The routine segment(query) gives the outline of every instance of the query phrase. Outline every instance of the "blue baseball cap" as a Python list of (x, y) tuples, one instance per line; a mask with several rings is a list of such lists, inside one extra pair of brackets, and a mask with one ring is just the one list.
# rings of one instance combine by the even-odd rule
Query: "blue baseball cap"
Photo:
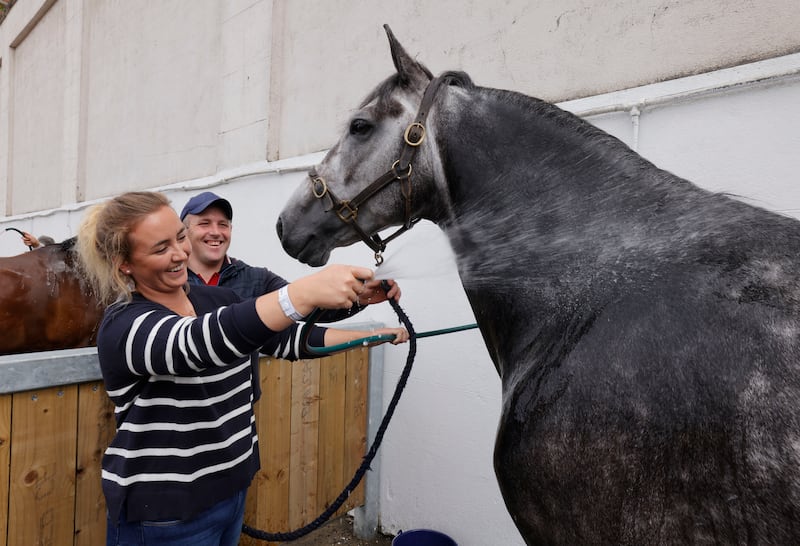
[(210, 206), (214, 205), (220, 208), (225, 214), (228, 220), (232, 220), (232, 207), (229, 201), (209, 191), (205, 191), (193, 197), (186, 203), (181, 212), (180, 219), (183, 221), (188, 214), (200, 214)]

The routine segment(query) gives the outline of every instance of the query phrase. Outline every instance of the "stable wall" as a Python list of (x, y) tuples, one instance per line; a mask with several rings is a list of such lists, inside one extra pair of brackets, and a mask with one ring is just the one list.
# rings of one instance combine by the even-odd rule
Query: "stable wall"
[[(656, 164), (715, 190), (730, 191), (759, 204), (800, 218), (800, 186), (794, 182), (800, 169), (800, 136), (795, 129), (800, 121), (800, 54), (730, 70), (563, 103), (563, 107), (582, 114), (636, 148)], [(493, 474), (492, 453), (500, 406), (500, 384), (478, 331), (474, 330), (420, 340), (415, 366), (380, 451), (380, 520), (383, 531), (393, 533), (409, 528), (428, 527), (442, 530), (465, 546), (490, 544), (519, 545), (523, 543), (505, 509)], [(190, 196), (208, 187), (230, 199), (235, 209), (233, 255), (255, 264), (265, 264), (289, 279), (308, 273), (310, 269), (284, 255), (273, 228), (278, 213), (295, 186), (307, 182), (305, 171), (322, 157), (320, 153), (275, 163), (263, 163), (163, 188), (179, 210)], [(404, 307), (418, 332), (475, 322), (462, 290), (444, 237), (435, 226), (423, 222), (388, 247), (384, 269), (401, 282)], [(406, 346), (384, 348), (383, 400), (385, 408), (406, 360)], [(372, 266), (372, 253), (364, 244), (334, 251), (332, 261)], [(83, 211), (78, 209), (26, 220), (36, 233), (45, 221), (64, 225), (77, 222)], [(362, 312), (357, 319), (395, 325), (396, 319), (388, 306), (379, 306)]]
[[(0, 468), (5, 479), (0, 480), (0, 546), (58, 545), (95, 546), (106, 542), (106, 506), (101, 487), (101, 460), (104, 452), (115, 431), (114, 408), (103, 388), (95, 348), (0, 356)], [(371, 390), (375, 373), (381, 369), (380, 353), (377, 349), (356, 348), (332, 356), (295, 362), (265, 357), (259, 362), (262, 398), (254, 405), (262, 464), (248, 492), (245, 508), (245, 523), (252, 528), (271, 533), (286, 533), (301, 529), (312, 522), (336, 500), (361, 464), (368, 445), (375, 433)], [(359, 524), (377, 526), (377, 517), (370, 520), (365, 511), (365, 490), (378, 490), (370, 482), (377, 474), (373, 471), (352, 490), (333, 517), (356, 509)], [(244, 535), (240, 541), (241, 546), (274, 545)]]
[(0, 213), (10, 216), (57, 208), (128, 191), (208, 176), (255, 161), (287, 159), (326, 149), (337, 138), (346, 114), (375, 82), (391, 73), (385, 62), (388, 48), (381, 24), (389, 23), (402, 43), (436, 71), (465, 68), (480, 85), (509, 88), (553, 101), (584, 97), (800, 51), (797, 0), (602, 1), (572, 0), (507, 0), (500, 4), (474, 0), (379, 2), (311, 0), (165, 0), (132, 4), (123, 0), (27, 0), (16, 3), (0, 27)]
[[(562, 103), (626, 141), (658, 165), (713, 189), (730, 191), (800, 218), (798, 134), (800, 57), (793, 55), (726, 71)], [(391, 532), (418, 527), (432, 527), (448, 533), (463, 545), (522, 545), (499, 494), (492, 467), (492, 451), (500, 404), (500, 385), (479, 334), (473, 331), (420, 340), (416, 365), (379, 454), (381, 461), (380, 513), (383, 530)], [(292, 59), (299, 75), (310, 60), (305, 48), (324, 51), (325, 65), (304, 69), (313, 76), (301, 82), (282, 77), (279, 103), (307, 96), (308, 119), (299, 125), (287, 105), (280, 109), (285, 143), (279, 161), (241, 160), (205, 175), (151, 183), (148, 188), (165, 188), (177, 209), (192, 195), (208, 187), (230, 199), (236, 211), (232, 255), (270, 267), (290, 280), (310, 270), (285, 256), (273, 231), (278, 212), (295, 186), (306, 182), (305, 171), (322, 156), (300, 152), (330, 146), (350, 110), (391, 68), (387, 45), (372, 7), (357, 17), (345, 2), (330, 4), (325, 23), (309, 24), (282, 41), (286, 58)], [(440, 13), (437, 6), (409, 3), (399, 8), (407, 17), (392, 27), (405, 46), (434, 72), (462, 67), (481, 85), (486, 84), (542, 95), (534, 89), (550, 86), (548, 78), (523, 84), (519, 73), (500, 84), (490, 76), (520, 54), (493, 46), (471, 17), (484, 16), (489, 27), (508, 9), (523, 9), (514, 1), (495, 8), (493, 17), (475, 1), (449, 11), (449, 18), (462, 17), (474, 34), (457, 39), (462, 30), (432, 31), (432, 14)], [(440, 231), (423, 222), (390, 246), (385, 260), (403, 286), (403, 305), (419, 331), (474, 322)], [(717, 7), (720, 17), (749, 12), (765, 51), (787, 45), (786, 36), (776, 31), (779, 19), (798, 20), (794, 6), (761, 4), (770, 21), (748, 3), (690, 2), (695, 9)], [(74, 233), (86, 205), (69, 202), (54, 209), (7, 216), (0, 224), (63, 237)], [(612, 55), (607, 62), (577, 73), (584, 90), (551, 94), (558, 100), (591, 94), (602, 88), (596, 80), (625, 81), (612, 66), (626, 70)], [(712, 42), (696, 25), (709, 18), (705, 11), (680, 19), (669, 30), (683, 37), (674, 43)], [(384, 382), (385, 406), (405, 361), (405, 347), (386, 347)], [(372, 253), (363, 245), (335, 251), (332, 260), (370, 265)], [(653, 3), (611, 4), (608, 16), (622, 26), (631, 11), (653, 9)], [(582, 62), (568, 47), (546, 58), (567, 74)], [(395, 324), (391, 309), (383, 306), (363, 312), (359, 319)], [(0, 232), (0, 255), (22, 252), (18, 236)], [(537, 45), (564, 46), (559, 33), (530, 38), (531, 60)], [(579, 27), (572, 18), (572, 33), (581, 27), (594, 44), (605, 27), (598, 24)], [(662, 2), (657, 5), (686, 14), (687, 5)], [(546, 5), (526, 12), (528, 17), (546, 14)], [(293, 138), (288, 127), (312, 127)], [(637, 47), (650, 52), (648, 40), (640, 36)], [(665, 52), (655, 67), (672, 66)], [(300, 17), (284, 4), (274, 4), (288, 10), (281, 17)], [(347, 24), (338, 19), (337, 9), (350, 14)], [(730, 50), (739, 51), (733, 39), (726, 39)], [(344, 57), (331, 54), (339, 48), (348, 52)], [(682, 55), (687, 63), (701, 57)], [(635, 77), (641, 65), (629, 69)], [(0, 82), (7, 64), (3, 59)]]

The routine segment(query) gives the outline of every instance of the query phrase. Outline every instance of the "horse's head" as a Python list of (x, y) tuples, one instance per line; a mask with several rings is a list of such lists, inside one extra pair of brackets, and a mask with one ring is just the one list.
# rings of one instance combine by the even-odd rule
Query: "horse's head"
[[(425, 93), (433, 76), (424, 66), (412, 59), (396, 39), (389, 28), (385, 26), (396, 72), (371, 92), (350, 119), (347, 131), (316, 168), (309, 173), (309, 180), (295, 191), (279, 216), (277, 230), (285, 250), (293, 257), (314, 266), (326, 263), (332, 249), (363, 240), (375, 251), (377, 261), (387, 241), (380, 238), (378, 231), (390, 226), (402, 226), (401, 231), (408, 228), (417, 220), (425, 216), (425, 208), (431, 206), (430, 197), (421, 185), (425, 172), (430, 172), (430, 139), (425, 136), (424, 120), (435, 93)], [(426, 106), (424, 97), (429, 94), (431, 98)], [(423, 123), (415, 123), (421, 115)]]

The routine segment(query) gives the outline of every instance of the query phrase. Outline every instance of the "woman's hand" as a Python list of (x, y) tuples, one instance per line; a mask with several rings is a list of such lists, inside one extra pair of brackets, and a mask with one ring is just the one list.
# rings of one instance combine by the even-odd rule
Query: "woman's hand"
[(393, 335), (393, 338), (374, 341), (367, 343), (368, 346), (376, 346), (385, 343), (390, 342), (395, 345), (406, 342), (411, 338), (406, 328), (401, 327), (395, 328), (381, 328), (369, 331), (355, 330), (349, 330), (333, 328), (327, 328), (324, 335), (324, 346), (329, 347), (357, 340), (365, 339), (379, 335), (388, 337)]
[[(324, 309), (349, 309), (359, 301), (359, 295), (363, 294), (366, 282), (370, 282), (374, 276), (374, 272), (368, 268), (355, 266), (339, 265), (331, 265), (318, 272), (296, 280), (280, 290), (268, 293), (256, 299), (256, 311), (264, 324), (276, 332), (282, 330), (296, 320), (295, 313), (301, 317), (306, 317), (317, 307)], [(288, 302), (280, 298), (288, 296)]]
[(317, 307), (325, 309), (348, 309), (358, 302), (366, 292), (366, 285), (381, 284), (373, 280), (374, 272), (368, 268), (356, 266), (338, 265), (331, 265), (314, 274), (302, 278), (290, 284), (288, 288), (289, 297), (299, 313), (307, 315)]
[(405, 328), (399, 327), (397, 328), (385, 328), (377, 329), (371, 334), (376, 335), (393, 335), (395, 336), (391, 343), (395, 345), (409, 341), (410, 336), (408, 332)]
[(401, 291), (399, 285), (393, 280), (390, 279), (386, 281), (390, 287), (388, 293), (383, 291), (382, 281), (376, 280), (365, 281), (358, 299), (358, 303), (363, 306), (383, 302), (392, 299), (399, 302), (401, 295)]
[[(330, 347), (347, 343), (359, 340), (364, 340), (364, 344), (368, 346), (376, 346), (385, 343), (390, 342), (395, 345), (406, 342), (411, 338), (406, 328), (400, 327), (396, 328), (382, 328), (371, 330), (353, 330), (333, 328), (327, 328), (324, 334), (324, 347)], [(365, 340), (377, 336), (383, 336), (389, 338), (368, 342)]]

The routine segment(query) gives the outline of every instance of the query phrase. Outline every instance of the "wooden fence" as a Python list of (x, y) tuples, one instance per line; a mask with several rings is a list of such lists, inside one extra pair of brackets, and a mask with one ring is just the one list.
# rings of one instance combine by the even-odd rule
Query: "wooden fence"
[[(248, 492), (245, 522), (252, 527), (272, 532), (291, 531), (313, 520), (333, 501), (358, 467), (366, 450), (369, 350), (361, 348), (322, 359), (295, 362), (266, 358), (261, 359), (262, 397), (256, 407), (262, 468)], [(113, 410), (100, 381), (94, 381), (0, 394), (0, 494), (0, 546), (80, 546), (96, 546), (105, 543), (105, 505), (100, 482), (101, 457), (114, 432)], [(364, 504), (363, 483), (349, 498), (339, 513)], [(269, 544), (243, 535), (240, 545)]]

